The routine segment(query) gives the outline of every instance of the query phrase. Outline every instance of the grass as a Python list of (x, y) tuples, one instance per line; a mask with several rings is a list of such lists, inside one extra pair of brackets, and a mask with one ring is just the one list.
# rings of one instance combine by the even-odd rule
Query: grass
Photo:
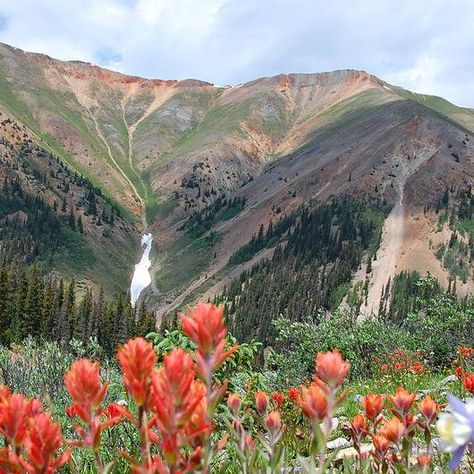
[(407, 100), (415, 101), (421, 105), (436, 112), (451, 123), (458, 127), (460, 126), (465, 130), (469, 130), (470, 132), (474, 132), (474, 113), (472, 110), (462, 107), (457, 106), (440, 97), (429, 95), (415, 93), (399, 87), (393, 87), (399, 96)]
[[(155, 281), (159, 294), (167, 295), (174, 291), (181, 289), (198, 277), (200, 273), (207, 269), (213, 258), (213, 248), (222, 238), (221, 234), (214, 233), (192, 241), (178, 251), (173, 251), (169, 252), (155, 278)], [(184, 243), (187, 239), (183, 239), (180, 243)]]

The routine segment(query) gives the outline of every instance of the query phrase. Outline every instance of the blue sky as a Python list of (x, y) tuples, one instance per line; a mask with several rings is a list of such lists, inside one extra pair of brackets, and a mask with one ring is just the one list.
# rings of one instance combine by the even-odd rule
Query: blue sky
[(474, 0), (331, 0), (324, 2), (316, 0), (16, 0), (0, 0), (0, 40), (28, 51), (41, 52), (60, 59), (79, 59), (130, 74), (155, 78), (172, 79), (195, 78), (209, 81), (219, 85), (235, 84), (284, 72), (315, 72), (349, 68), (366, 70), (388, 81), (418, 92), (440, 95), (460, 105), (474, 107)]

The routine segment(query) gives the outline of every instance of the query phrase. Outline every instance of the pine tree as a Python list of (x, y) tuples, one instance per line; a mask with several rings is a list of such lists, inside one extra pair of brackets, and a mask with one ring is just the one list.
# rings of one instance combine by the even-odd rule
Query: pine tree
[(43, 291), (41, 279), (36, 265), (32, 267), (28, 280), (28, 288), (25, 300), (24, 311), (22, 318), (21, 330), (22, 334), (22, 339), (29, 335), (38, 336), (41, 330)]

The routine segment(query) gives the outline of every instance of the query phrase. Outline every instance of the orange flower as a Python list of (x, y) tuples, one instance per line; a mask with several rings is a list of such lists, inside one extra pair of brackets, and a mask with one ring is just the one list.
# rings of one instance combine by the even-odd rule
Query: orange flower
[(157, 358), (153, 346), (142, 338), (136, 338), (129, 341), (118, 350), (117, 358), (124, 374), (124, 384), (127, 391), (134, 400), (138, 407), (144, 406), (146, 410), (149, 398), (151, 384), (150, 381), (150, 375), (156, 363)]
[(418, 405), (420, 412), (426, 421), (428, 427), (433, 423), (439, 410), (439, 405), (428, 395), (423, 398), (423, 399)]
[(384, 423), (383, 427), (380, 431), (380, 435), (387, 439), (397, 445), (405, 433), (405, 426), (398, 418), (394, 417), (389, 421)]
[(422, 455), (417, 458), (418, 466), (421, 467), (425, 467), (430, 465), (432, 461), (432, 456), (428, 454), (423, 454), (425, 455)]
[(107, 391), (108, 383), (102, 384), (99, 371), (100, 371), (99, 365), (96, 361), (94, 363), (87, 359), (80, 359), (72, 364), (71, 369), (65, 374), (64, 378), (66, 387), (73, 400), (73, 406), (76, 411), (78, 416), (85, 422), (89, 422), (92, 417), (92, 411), (99, 407)]
[(361, 402), (363, 406), (366, 415), (369, 420), (373, 420), (378, 417), (382, 410), (384, 405), (384, 400), (382, 396), (377, 394), (368, 394), (362, 398)]
[(463, 381), (463, 385), (466, 391), (467, 391), (471, 394), (474, 395), (474, 374), (466, 375)]
[(321, 421), (328, 415), (328, 403), (327, 394), (318, 384), (313, 382), (308, 390), (306, 387), (302, 387), (302, 393), (301, 398), (298, 402), (304, 414), (312, 423)]
[(277, 392), (276, 392), (272, 394), (272, 399), (275, 404), (277, 407), (281, 407), (282, 406), (284, 402), (284, 398), (282, 394)]
[(411, 394), (401, 387), (398, 387), (395, 392), (395, 396), (387, 396), (393, 405), (397, 413), (401, 416), (406, 416), (411, 408), (416, 397), (416, 394)]
[(387, 372), (389, 368), (388, 364), (385, 363), (380, 366), (380, 370), (383, 372)]
[(384, 436), (378, 435), (374, 435), (372, 438), (374, 449), (374, 453), (379, 459), (383, 459), (385, 456), (390, 447), (390, 442)]
[(281, 426), (281, 418), (280, 414), (278, 410), (274, 410), (270, 412), (265, 421), (265, 424), (269, 432), (276, 432), (280, 430)]
[(299, 401), (301, 396), (300, 391), (299, 389), (295, 387), (291, 387), (288, 391), (288, 397), (292, 400), (296, 402), (298, 402)]
[(223, 313), (223, 307), (218, 307), (212, 304), (199, 303), (195, 308), (191, 310), (190, 315), (181, 314), (180, 318), (183, 331), (197, 346), (196, 357), (199, 367), (201, 376), (206, 380), (210, 378), (212, 372), (216, 370), (230, 355), (237, 350), (238, 346), (235, 346), (225, 352), (225, 346), (227, 330), (224, 324)]
[(194, 363), (190, 355), (183, 350), (179, 348), (172, 351), (164, 357), (163, 367), (158, 370), (154, 369), (151, 374), (152, 388), (152, 399), (151, 408), (155, 415), (153, 422), (159, 433), (158, 444), (163, 451), (166, 460), (170, 466), (179, 466), (183, 461), (180, 449), (186, 445), (191, 445), (195, 448), (200, 436), (209, 431), (211, 427), (207, 420), (206, 387), (200, 382), (195, 379)]
[(224, 324), (223, 315), (223, 307), (218, 307), (212, 304), (202, 303), (198, 303), (188, 316), (181, 314), (180, 316), (182, 328), (186, 335), (192, 339), (204, 354), (209, 354), (216, 348), (227, 335), (227, 330)]
[(245, 447), (250, 450), (253, 451), (256, 449), (256, 445), (251, 435), (247, 435), (245, 439)]
[(350, 424), (351, 428), (351, 430), (355, 438), (359, 440), (368, 432), (368, 427), (366, 418), (361, 414), (359, 412), (354, 418)]
[(424, 372), (425, 368), (421, 362), (417, 361), (415, 361), (411, 366), (409, 370), (412, 373), (418, 374), (422, 374)]
[(31, 403), (23, 395), (17, 394), (13, 394), (6, 399), (1, 405), (0, 410), (0, 432), (5, 438), (9, 444), (11, 444), (17, 448), (21, 446), (26, 437), (29, 419), (31, 415)]
[(317, 354), (315, 363), (317, 376), (324, 382), (333, 387), (337, 387), (341, 385), (349, 372), (350, 364), (344, 361), (339, 351), (337, 349), (329, 352)]
[(231, 393), (228, 397), (227, 402), (227, 404), (232, 414), (235, 415), (239, 410), (241, 405), (241, 401), (239, 396), (235, 393)]
[(63, 441), (59, 426), (53, 422), (50, 416), (44, 413), (41, 413), (31, 418), (27, 439), (25, 441), (25, 448), (29, 465), (33, 468), (29, 472), (40, 473), (52, 473), (67, 462), (72, 452), (68, 451), (64, 452), (60, 457), (55, 457)]
[(463, 368), (458, 366), (457, 368), (456, 366), (455, 373), (456, 377), (461, 381), (463, 381), (466, 374)]
[(255, 395), (255, 402), (256, 408), (258, 413), (262, 416), (266, 413), (268, 407), (268, 403), (269, 403), (267, 395), (262, 391), (257, 391)]
[(75, 407), (74, 406), (70, 406), (65, 409), (65, 413), (66, 413), (68, 417), (72, 418), (77, 415), (77, 411)]
[(463, 359), (467, 359), (471, 357), (474, 353), (474, 348), (463, 346), (462, 346), (458, 348), (458, 352), (461, 358)]

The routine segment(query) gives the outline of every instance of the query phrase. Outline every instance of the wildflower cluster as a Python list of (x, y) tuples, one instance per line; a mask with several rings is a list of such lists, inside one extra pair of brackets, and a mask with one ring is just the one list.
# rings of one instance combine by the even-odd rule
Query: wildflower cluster
[[(432, 455), (432, 429), (440, 406), (427, 394), (419, 403), (415, 403), (416, 396), (399, 387), (393, 395), (383, 396), (379, 394), (370, 394), (362, 398), (361, 403), (365, 413), (356, 415), (350, 424), (349, 429), (354, 446), (359, 456), (357, 460), (359, 464), (365, 459), (378, 472), (386, 472), (391, 467), (404, 468), (423, 467), (431, 463)], [(417, 431), (424, 433), (425, 447), (418, 451), (413, 459), (413, 441)], [(372, 448), (368, 451), (364, 451), (362, 442), (366, 439), (372, 443)]]
[(391, 353), (387, 354), (377, 359), (378, 369), (381, 374), (389, 376), (393, 380), (395, 380), (401, 383), (405, 382), (406, 377), (414, 374), (416, 375), (420, 375), (426, 372), (426, 367), (422, 362), (420, 353), (409, 354), (401, 349), (399, 349)]
[[(474, 399), (462, 400), (450, 395), (448, 410), (438, 415), (441, 406), (428, 394), (420, 397), (400, 387), (392, 394), (386, 395), (371, 393), (361, 398), (360, 410), (352, 420), (340, 427), (337, 418), (349, 391), (344, 387), (351, 367), (337, 350), (316, 354), (313, 378), (285, 392), (266, 393), (245, 384), (241, 392), (227, 394), (227, 384), (215, 376), (217, 370), (238, 348), (228, 346), (222, 308), (209, 304), (199, 304), (188, 314), (180, 315), (182, 329), (197, 347), (192, 353), (177, 347), (165, 355), (160, 365), (153, 345), (141, 338), (131, 339), (118, 350), (117, 359), (123, 374), (123, 383), (129, 402), (105, 403), (110, 384), (102, 380), (99, 363), (84, 359), (75, 361), (63, 378), (72, 401), (66, 412), (73, 427), (74, 439), (65, 441), (59, 427), (45, 411), (40, 401), (11, 393), (8, 388), (0, 386), (0, 433), (4, 439), (0, 453), (0, 473), (54, 473), (68, 462), (72, 471), (77, 470), (73, 462), (76, 450), (86, 450), (98, 473), (109, 472), (113, 463), (102, 459), (104, 434), (118, 426), (125, 429), (133, 443), (120, 443), (115, 459), (128, 464), (132, 472), (138, 474), (172, 474), (196, 472), (207, 473), (232, 459), (244, 473), (259, 472), (277, 472), (296, 464), (305, 472), (327, 472), (342, 463), (352, 472), (410, 472), (430, 469), (438, 449), (452, 454), (451, 468), (457, 467), (466, 451), (474, 441)], [(467, 393), (472, 393), (470, 359), (474, 354), (474, 349), (460, 348), (457, 373)], [(349, 453), (339, 452), (330, 444), (341, 428), (352, 441)], [(392, 364), (406, 362), (400, 370), (409, 370), (417, 363), (398, 350), (390, 360)], [(439, 435), (439, 443), (432, 442), (436, 423)], [(291, 436), (299, 441), (290, 453)]]
[(456, 364), (455, 373), (462, 386), (462, 389), (471, 395), (474, 395), (474, 369), (473, 365), (474, 357), (474, 348), (464, 346), (458, 347)]
[(61, 450), (63, 439), (60, 428), (44, 410), (41, 402), (36, 399), (29, 400), (20, 394), (12, 394), (7, 387), (0, 386), (0, 432), (3, 438), (4, 449), (0, 449), (0, 472), (11, 473), (53, 473), (68, 461), (71, 452), (67, 450)]

